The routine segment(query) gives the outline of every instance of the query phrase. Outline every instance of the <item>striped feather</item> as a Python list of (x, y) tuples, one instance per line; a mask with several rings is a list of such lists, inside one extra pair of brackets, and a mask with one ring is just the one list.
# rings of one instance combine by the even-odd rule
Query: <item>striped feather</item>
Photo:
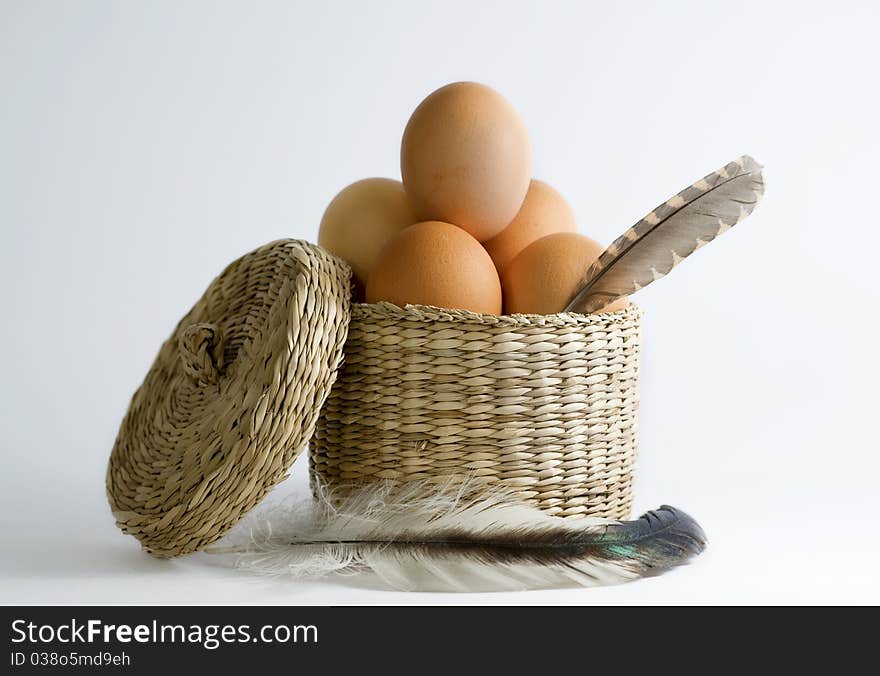
[(620, 297), (628, 296), (669, 273), (675, 266), (694, 252), (728, 230), (751, 213), (765, 192), (762, 168), (752, 157), (744, 156), (699, 180), (656, 208), (613, 242), (587, 270), (583, 282), (566, 307), (569, 312), (591, 313), (601, 309)]

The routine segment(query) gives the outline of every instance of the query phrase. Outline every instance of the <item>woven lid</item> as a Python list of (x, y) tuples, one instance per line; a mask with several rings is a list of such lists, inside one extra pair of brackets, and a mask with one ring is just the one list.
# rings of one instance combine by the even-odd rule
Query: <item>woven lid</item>
[(134, 395), (110, 456), (106, 479), (108, 498), (119, 528), (139, 539), (146, 550), (158, 556), (169, 557), (196, 551), (219, 538), (286, 476), (289, 468), (309, 440), (340, 365), (350, 314), (350, 270), (346, 264), (317, 247), (301, 241), (280, 240), (262, 247), (233, 262), (212, 283), (161, 348), (142, 385)]

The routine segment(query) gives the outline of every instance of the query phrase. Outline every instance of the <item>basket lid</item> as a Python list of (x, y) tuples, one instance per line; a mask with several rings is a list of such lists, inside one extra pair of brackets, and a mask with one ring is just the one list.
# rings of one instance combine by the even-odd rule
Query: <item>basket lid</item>
[(281, 481), (310, 438), (341, 361), (350, 317), (350, 270), (345, 263), (316, 246), (297, 240), (276, 240), (234, 261), (216, 278), (162, 346), (141, 387), (135, 392), (111, 453), (106, 478), (108, 500), (120, 529), (137, 537), (148, 552), (165, 558), (197, 551), (221, 537)]

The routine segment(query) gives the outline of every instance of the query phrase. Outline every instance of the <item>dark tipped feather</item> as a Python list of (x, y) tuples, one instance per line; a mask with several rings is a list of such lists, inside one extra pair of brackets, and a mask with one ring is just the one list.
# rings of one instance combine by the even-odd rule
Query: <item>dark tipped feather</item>
[(761, 166), (751, 157), (743, 156), (701, 179), (660, 205), (612, 243), (588, 269), (583, 282), (567, 306), (566, 311), (589, 313), (599, 310), (620, 297), (629, 295), (667, 274), (678, 263), (749, 215), (764, 194), (764, 184)]
[(631, 521), (622, 522), (600, 519), (560, 519), (546, 514), (498, 491), (486, 492), (454, 485), (442, 487), (413, 484), (393, 486), (386, 484), (349, 495), (342, 503), (323, 499), (305, 510), (283, 511), (254, 520), (246, 538), (237, 544), (214, 547), (213, 553), (236, 553), (238, 566), (266, 573), (311, 576), (370, 569), (395, 588), (410, 590), (486, 591), (618, 583), (657, 573), (687, 561), (705, 547), (705, 537), (699, 525), (687, 514), (667, 505)]

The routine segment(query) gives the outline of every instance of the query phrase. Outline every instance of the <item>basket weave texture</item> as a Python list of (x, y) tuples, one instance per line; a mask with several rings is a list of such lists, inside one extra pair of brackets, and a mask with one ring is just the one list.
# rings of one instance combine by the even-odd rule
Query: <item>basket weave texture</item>
[(353, 305), (343, 366), (323, 408), (310, 447), (311, 480), (340, 491), (379, 480), (428, 480), (465, 474), (513, 489), (520, 497), (553, 514), (565, 517), (596, 516), (627, 519), (632, 506), (638, 396), (640, 310), (632, 305), (618, 312), (596, 315), (498, 316), (417, 306), (401, 309), (386, 303)]
[(106, 478), (107, 497), (120, 529), (138, 538), (147, 551), (163, 558), (193, 552), (218, 539), (287, 475), (288, 469), (312, 435), (319, 410), (334, 381), (349, 321), (350, 268), (315, 245), (293, 240), (280, 240), (255, 250), (229, 265), (175, 328), (131, 402), (110, 457)]

